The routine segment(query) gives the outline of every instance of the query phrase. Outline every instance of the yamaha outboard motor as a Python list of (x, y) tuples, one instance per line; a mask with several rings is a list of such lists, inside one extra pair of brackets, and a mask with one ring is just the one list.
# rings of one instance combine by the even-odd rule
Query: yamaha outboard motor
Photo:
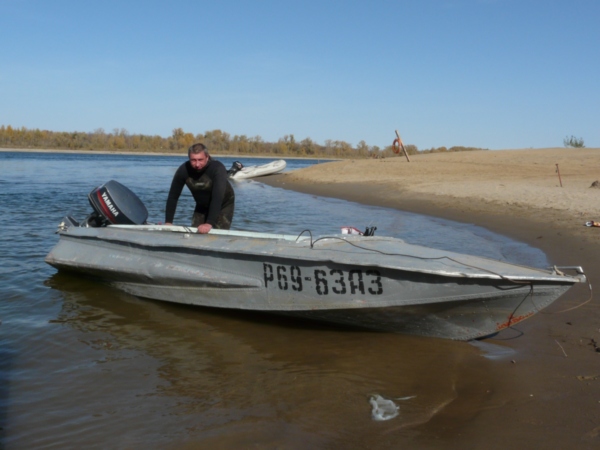
[(148, 217), (148, 212), (145, 206), (139, 198), (129, 189), (116, 181), (112, 180), (92, 190), (88, 196), (88, 199), (94, 211), (86, 220), (82, 226), (95, 227), (100, 227), (112, 224), (133, 225), (140, 225), (145, 223)]
[(242, 163), (238, 161), (235, 161), (227, 172), (230, 177), (234, 175), (244, 167)]

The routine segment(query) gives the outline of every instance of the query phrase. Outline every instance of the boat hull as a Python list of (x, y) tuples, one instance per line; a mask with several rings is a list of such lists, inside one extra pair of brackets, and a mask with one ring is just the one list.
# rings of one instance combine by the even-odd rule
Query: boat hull
[[(415, 251), (415, 247), (391, 238), (337, 237), (319, 243), (309, 239), (260, 239), (232, 234), (199, 235), (191, 231), (175, 232), (119, 227), (88, 229), (71, 227), (61, 233), (59, 242), (45, 260), (56, 268), (91, 275), (134, 295), (151, 299), (209, 307), (264, 311), (380, 330), (463, 340), (473, 339), (493, 334), (531, 316), (557, 299), (579, 279), (540, 271), (544, 275), (532, 276), (538, 270), (529, 268), (519, 275), (520, 266), (492, 262), (517, 270), (510, 277), (489, 275), (489, 266), (481, 274), (467, 267), (464, 273), (448, 269), (426, 270), (388, 262), (395, 259), (388, 255), (367, 259), (377, 247), (399, 246), (396, 251)], [(368, 251), (355, 255), (352, 242), (371, 246)], [(476, 259), (480, 265), (491, 264), (490, 260)], [(473, 257), (464, 256), (472, 267)]]

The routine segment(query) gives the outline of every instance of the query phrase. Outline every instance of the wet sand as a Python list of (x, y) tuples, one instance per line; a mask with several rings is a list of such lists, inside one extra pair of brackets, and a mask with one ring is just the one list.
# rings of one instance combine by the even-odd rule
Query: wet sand
[[(600, 179), (600, 149), (573, 149), (555, 148), (412, 155), (410, 163), (402, 156), (384, 159), (338, 161), (261, 179), (266, 184), (317, 195), (333, 197), (475, 224), (542, 249), (553, 264), (582, 266), (592, 286), (600, 286), (600, 229), (583, 225), (590, 220), (600, 221), (600, 187), (591, 187), (592, 183)], [(453, 442), (457, 448), (502, 448), (518, 441), (518, 449), (535, 444), (550, 448), (595, 448), (600, 442), (600, 355), (595, 344), (600, 345), (600, 313), (597, 299), (590, 300), (589, 286), (581, 284), (572, 289), (549, 308), (487, 341), (514, 349), (512, 356), (495, 360), (493, 373), (483, 376), (477, 371), (464, 373), (456, 392), (463, 398), (448, 405), (429, 422), (416, 428), (424, 434), (433, 429), (446, 443)]]

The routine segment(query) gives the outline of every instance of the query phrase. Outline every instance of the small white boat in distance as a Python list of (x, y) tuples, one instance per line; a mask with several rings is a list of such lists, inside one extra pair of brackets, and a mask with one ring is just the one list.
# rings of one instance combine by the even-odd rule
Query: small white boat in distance
[(240, 161), (235, 161), (230, 169), (228, 170), (229, 178), (236, 180), (249, 179), (278, 173), (282, 171), (286, 168), (286, 164), (285, 160), (276, 160), (266, 164), (249, 166), (244, 166)]

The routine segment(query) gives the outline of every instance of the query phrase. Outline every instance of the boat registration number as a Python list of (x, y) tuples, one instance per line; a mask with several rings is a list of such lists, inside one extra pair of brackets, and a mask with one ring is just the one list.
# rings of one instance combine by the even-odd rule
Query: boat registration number
[(364, 270), (360, 269), (346, 270), (334, 269), (326, 270), (320, 269), (306, 270), (304, 274), (299, 266), (275, 265), (263, 262), (265, 288), (271, 286), (285, 291), (290, 290), (300, 292), (307, 289), (314, 289), (318, 295), (331, 295), (360, 294), (383, 295), (383, 286), (380, 271), (373, 269)]

